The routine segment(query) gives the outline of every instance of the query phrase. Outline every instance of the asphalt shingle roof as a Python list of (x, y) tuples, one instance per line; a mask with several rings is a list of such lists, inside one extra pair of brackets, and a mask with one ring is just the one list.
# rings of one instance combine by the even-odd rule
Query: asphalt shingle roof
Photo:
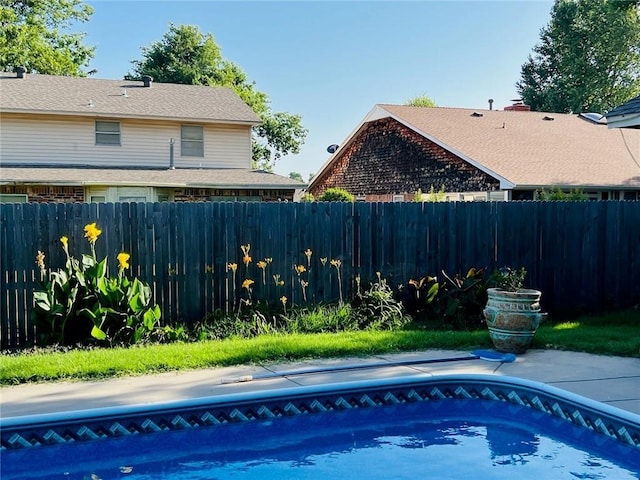
[(606, 125), (597, 124), (575, 115), (553, 113), (416, 107), (392, 105), (377, 105), (376, 119), (388, 114), (429, 138), (434, 139), (453, 152), (474, 161), (517, 186), (573, 185), (578, 186), (617, 186), (640, 187), (640, 130), (628, 129), (608, 129)]
[(17, 184), (70, 186), (68, 185), (133, 186), (178, 187), (201, 188), (248, 188), (277, 189), (304, 188), (306, 184), (280, 175), (259, 170), (235, 169), (121, 169), (77, 168), (20, 167), (0, 167), (0, 184), (7, 185)]
[(635, 114), (640, 113), (640, 95), (615, 108), (605, 115), (607, 118), (622, 115), (631, 114)]
[(18, 113), (62, 114), (98, 117), (120, 117), (175, 120), (185, 120), (201, 122), (259, 124), (261, 119), (229, 88), (162, 83), (152, 83), (150, 87), (144, 87), (141, 81), (116, 80), (31, 74), (27, 74), (22, 78), (17, 78), (16, 74), (0, 73), (0, 111)]

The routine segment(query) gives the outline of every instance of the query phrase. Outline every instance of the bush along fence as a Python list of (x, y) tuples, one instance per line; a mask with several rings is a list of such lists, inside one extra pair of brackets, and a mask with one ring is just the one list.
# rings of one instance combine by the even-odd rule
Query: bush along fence
[[(154, 313), (162, 312), (160, 324), (173, 326), (199, 321), (214, 310), (239, 311), (259, 298), (284, 307), (341, 301), (354, 293), (360, 283), (383, 278), (395, 289), (426, 288), (436, 279), (464, 277), (471, 267), (491, 271), (506, 265), (528, 270), (526, 286), (543, 290), (543, 308), (553, 316), (631, 307), (640, 303), (640, 202), (376, 203), (313, 202), (309, 203), (182, 203), (54, 204), (0, 204), (1, 317), (2, 349), (29, 345), (36, 340), (35, 307), (43, 281), (68, 264), (70, 252), (84, 253), (87, 249), (87, 225), (101, 230), (100, 239), (90, 244), (94, 263), (104, 265), (104, 279), (123, 292), (131, 286), (112, 283), (123, 278), (123, 252), (129, 281), (149, 294), (138, 312), (128, 312), (150, 325), (158, 323)], [(119, 263), (118, 271), (108, 272), (108, 260)], [(44, 265), (37, 263), (38, 251), (47, 259)]]

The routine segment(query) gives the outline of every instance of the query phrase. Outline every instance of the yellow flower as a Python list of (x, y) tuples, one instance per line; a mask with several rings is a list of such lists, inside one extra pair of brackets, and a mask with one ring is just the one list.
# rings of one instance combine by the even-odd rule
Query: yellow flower
[(250, 287), (254, 282), (253, 280), (249, 279), (245, 279), (242, 284), (242, 288), (244, 288), (249, 289)]
[(45, 269), (45, 264), (44, 262), (45, 258), (45, 254), (41, 251), (38, 250), (36, 257), (36, 263), (40, 270), (44, 271)]
[(418, 281), (411, 279), (408, 283), (418, 289), (422, 288), (426, 279), (423, 277)]
[(243, 256), (249, 256), (249, 252), (251, 247), (250, 244), (246, 244), (248, 245), (241, 245), (241, 249), (243, 253)]
[(261, 269), (265, 269), (267, 265), (267, 262), (265, 261), (260, 261), (256, 263), (257, 267)]
[(333, 259), (332, 259), (330, 263), (333, 266), (337, 268), (339, 268), (341, 265), (341, 260)]
[(117, 259), (119, 263), (119, 268), (122, 270), (130, 267), (129, 263), (128, 262), (130, 258), (130, 254), (123, 252), (122, 252), (117, 255)]
[(280, 300), (283, 305), (286, 305), (287, 301), (287, 297), (286, 296), (282, 296), (281, 298), (280, 296)]
[(246, 254), (243, 258), (243, 262), (247, 267), (250, 262), (251, 262), (252, 258), (251, 256), (247, 255)]
[(237, 268), (237, 264), (235, 263), (228, 263), (227, 265), (227, 269), (232, 271), (235, 272)]
[(68, 237), (64, 236), (63, 235), (60, 239), (60, 242), (62, 243), (64, 251), (67, 252), (68, 250)]
[(305, 265), (297, 265), (296, 264), (295, 269), (298, 274), (299, 275), (307, 270), (306, 269), (304, 266)]
[(84, 228), (85, 234), (85, 236), (91, 244), (95, 244), (96, 241), (102, 232), (101, 230), (97, 228), (95, 221), (94, 223), (86, 225)]
[(327, 257), (321, 257), (320, 260), (323, 266), (325, 266), (327, 262)]

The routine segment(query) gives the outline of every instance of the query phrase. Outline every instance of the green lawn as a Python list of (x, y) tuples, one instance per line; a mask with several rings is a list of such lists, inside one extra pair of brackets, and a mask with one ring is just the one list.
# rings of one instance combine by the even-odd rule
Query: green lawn
[[(462, 332), (422, 330), (349, 332), (333, 334), (266, 335), (250, 339), (235, 339), (189, 343), (181, 343), (110, 349), (74, 350), (63, 352), (39, 351), (1, 356), (0, 384), (5, 385), (32, 382), (105, 378), (122, 375), (138, 375), (148, 373), (175, 370), (287, 361), (313, 358), (348, 357), (429, 349), (451, 349), (469, 351), (475, 348), (491, 348), (491, 343), (487, 331)], [(640, 311), (631, 311), (596, 317), (581, 317), (568, 322), (542, 325), (536, 334), (532, 348), (550, 348), (619, 356), (640, 357)]]

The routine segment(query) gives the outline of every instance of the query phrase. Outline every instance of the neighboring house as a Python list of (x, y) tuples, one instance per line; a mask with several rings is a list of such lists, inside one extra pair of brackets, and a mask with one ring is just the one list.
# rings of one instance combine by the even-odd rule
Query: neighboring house
[(609, 128), (640, 128), (640, 95), (623, 104), (615, 108), (606, 114), (607, 123)]
[(0, 201), (70, 202), (258, 200), (266, 201), (293, 200), (295, 191), (304, 187), (304, 183), (267, 172), (251, 170), (251, 129), (260, 123), (258, 116), (229, 88), (153, 83), (149, 76), (140, 81), (115, 80), (26, 74), (20, 69), (16, 74), (0, 73)]
[(582, 189), (591, 199), (640, 199), (640, 130), (613, 131), (592, 115), (575, 115), (521, 111), (507, 111), (417, 107), (390, 105), (376, 105), (314, 177), (307, 190), (317, 198), (329, 187), (345, 188), (359, 200), (374, 201), (412, 201), (419, 190), (424, 194), (432, 188), (436, 191), (443, 187), (449, 200), (501, 200), (532, 199), (536, 190), (553, 188)]

